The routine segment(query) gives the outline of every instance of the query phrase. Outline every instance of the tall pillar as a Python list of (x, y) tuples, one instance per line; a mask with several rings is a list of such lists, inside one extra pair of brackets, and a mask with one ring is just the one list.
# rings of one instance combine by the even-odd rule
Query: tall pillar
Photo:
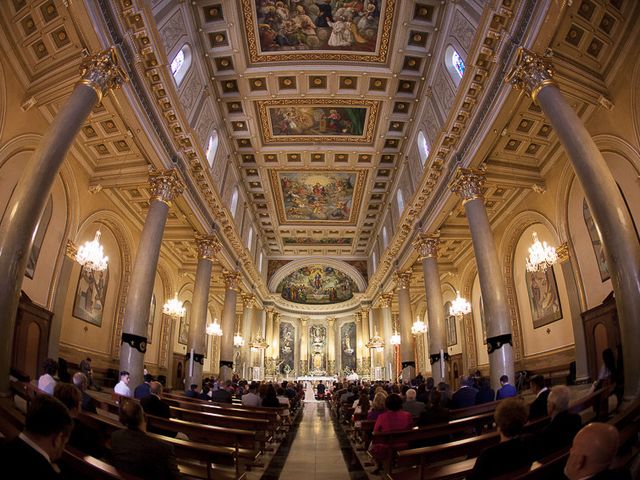
[(388, 380), (395, 381), (396, 379), (394, 375), (394, 346), (389, 342), (393, 333), (393, 325), (391, 308), (393, 296), (392, 292), (381, 294), (379, 299), (380, 315), (380, 334), (384, 340), (385, 344), (384, 351), (384, 364), (385, 378)]
[(402, 378), (404, 382), (409, 382), (415, 377), (416, 368), (414, 342), (411, 330), (413, 318), (409, 288), (412, 271), (408, 270), (403, 272), (397, 272), (395, 276), (396, 281), (399, 311), (399, 332), (401, 337), (400, 352)]
[(255, 314), (254, 308), (255, 300), (254, 296), (251, 294), (241, 293), (241, 295), (243, 306), (242, 323), (239, 329), (244, 340), (244, 344), (240, 349), (240, 360), (239, 371), (243, 379), (249, 379), (252, 366), (252, 357), (250, 344), (252, 340), (253, 327)]
[(363, 369), (362, 375), (366, 377), (371, 374), (370, 370), (371, 362), (371, 354), (369, 348), (366, 346), (370, 339), (370, 306), (361, 306), (362, 332), (362, 340), (363, 342), (361, 346), (359, 345), (361, 352), (360, 354), (362, 359)]
[(356, 312), (354, 315), (355, 324), (356, 328), (356, 342), (354, 352), (356, 362), (355, 370), (361, 377), (362, 375), (363, 367), (362, 350), (360, 346), (364, 344), (362, 337), (362, 318), (360, 312)]
[(236, 332), (235, 330), (236, 308), (238, 285), (240, 276), (238, 272), (234, 271), (223, 270), (223, 276), (225, 284), (225, 292), (221, 325), (223, 335), (221, 339), (220, 358), (220, 378), (226, 381), (231, 379), (233, 375), (233, 338)]
[(469, 225), (478, 272), (484, 309), (487, 333), (487, 347), (489, 354), (490, 375), (492, 388), (499, 388), (500, 384), (499, 379), (502, 375), (507, 375), (510, 379), (514, 378), (514, 367), (511, 322), (505, 284), (490, 223), (485, 206), (482, 191), (482, 187), (485, 181), (484, 172), (476, 170), (459, 168), (454, 179), (450, 184), (451, 190), (459, 195), (462, 199)]
[(115, 49), (111, 48), (85, 58), (81, 65), (81, 78), (66, 102), (58, 112), (49, 130), (40, 143), (24, 170), (9, 201), (0, 229), (0, 311), (2, 315), (0, 322), (0, 396), (9, 394), (9, 373), (11, 366), (12, 350), (15, 322), (23, 279), (37, 226), (46, 206), (54, 181), (70, 147), (74, 141), (80, 128), (96, 103), (110, 90), (118, 87), (128, 78), (118, 65)]
[(300, 320), (301, 327), (300, 344), (300, 352), (299, 371), (298, 375), (306, 375), (308, 372), (308, 323), (309, 317), (301, 317)]
[[(430, 235), (421, 232), (414, 242), (414, 246), (418, 252), (422, 261), (423, 273), (426, 294), (428, 330), (428, 345), (429, 359), (432, 371), (432, 376), (437, 383), (442, 381), (446, 382), (448, 377), (448, 353), (444, 310), (439, 271), (437, 260), (437, 252), (439, 241), (439, 235)], [(444, 368), (441, 362), (444, 356)]]
[[(540, 106), (552, 125), (572, 164), (577, 178), (585, 193), (585, 197), (601, 240), (610, 274), (617, 307), (625, 366), (640, 365), (640, 351), (635, 344), (640, 335), (640, 320), (637, 315), (640, 310), (640, 246), (631, 215), (614, 177), (582, 121), (564, 98), (553, 80), (553, 68), (548, 60), (521, 47), (517, 53), (516, 64), (505, 79), (528, 93)], [(631, 398), (640, 396), (640, 378), (633, 368), (625, 368), (625, 396)]]
[(280, 341), (280, 329), (281, 317), (279, 313), (275, 311), (274, 316), (274, 326), (272, 346), (273, 372), (274, 376), (278, 376), (277, 366), (279, 362), (280, 353), (280, 349), (279, 345)]
[(334, 375), (336, 372), (336, 346), (335, 323), (335, 317), (329, 317), (327, 320), (328, 324), (327, 337), (327, 348), (328, 352), (327, 369), (327, 373), (330, 375)]
[(274, 336), (273, 332), (274, 332), (273, 326), (274, 322), (274, 311), (273, 307), (267, 307), (265, 311), (266, 312), (265, 329), (265, 339), (267, 346), (265, 352), (265, 372), (267, 376), (272, 376), (275, 365), (273, 362), (273, 348)]
[(194, 291), (192, 299), (192, 311), (188, 334), (188, 344), (185, 364), (187, 365), (185, 387), (188, 391), (190, 385), (195, 384), (200, 386), (202, 382), (202, 373), (206, 344), (206, 322), (213, 260), (216, 254), (220, 251), (221, 245), (214, 236), (208, 236), (196, 235), (195, 239), (198, 253)]

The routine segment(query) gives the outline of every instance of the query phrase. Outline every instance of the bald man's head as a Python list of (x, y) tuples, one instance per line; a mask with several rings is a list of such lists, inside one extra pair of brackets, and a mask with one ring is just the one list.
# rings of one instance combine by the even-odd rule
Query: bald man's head
[(156, 381), (152, 381), (151, 383), (150, 381), (150, 393), (161, 397), (163, 389), (161, 383)]
[(611, 464), (616, 454), (619, 443), (619, 435), (618, 430), (613, 426), (608, 424), (595, 422), (586, 426), (580, 430), (574, 439), (570, 454), (566, 464), (564, 474), (571, 480), (575, 480), (596, 474), (607, 469)]

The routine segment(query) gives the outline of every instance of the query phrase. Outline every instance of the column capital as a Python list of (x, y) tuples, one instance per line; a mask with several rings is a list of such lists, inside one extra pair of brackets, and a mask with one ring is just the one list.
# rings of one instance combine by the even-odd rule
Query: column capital
[(99, 103), (102, 99), (103, 95), (110, 90), (119, 88), (121, 85), (129, 80), (128, 76), (120, 66), (115, 47), (111, 47), (94, 54), (83, 53), (83, 59), (81, 63), (80, 70), (82, 77), (78, 84), (85, 85), (94, 90), (98, 98)]
[(568, 259), (569, 261), (569, 250), (567, 242), (565, 242), (561, 244), (556, 248), (556, 253), (558, 257), (558, 263), (562, 263), (567, 261)]
[(257, 307), (257, 303), (254, 295), (249, 293), (243, 293), (245, 292), (241, 293), (241, 297), (243, 302), (243, 306), (246, 308), (253, 308)]
[(75, 258), (77, 254), (78, 248), (76, 244), (72, 241), (68, 239), (65, 248), (65, 255), (70, 259), (75, 261)]
[(151, 172), (149, 178), (149, 183), (151, 188), (152, 194), (151, 200), (157, 200), (171, 206), (171, 202), (174, 198), (182, 193), (184, 189), (184, 185), (178, 175), (177, 170), (173, 169)]
[(413, 272), (410, 268), (409, 270), (403, 271), (399, 271), (394, 274), (395, 281), (396, 283), (397, 289), (404, 289), (408, 290), (409, 289), (411, 277)]
[(311, 318), (304, 316), (306, 317), (300, 317), (300, 320), (303, 327), (305, 327), (310, 319)]
[(270, 316), (271, 317), (273, 318), (275, 311), (274, 307), (270, 306), (269, 306), (265, 308), (266, 316), (267, 314), (267, 320)]
[(393, 293), (388, 292), (390, 293), (384, 293), (379, 296), (378, 304), (379, 308), (390, 308), (392, 303), (393, 297)]
[(218, 254), (221, 248), (221, 244), (220, 243), (215, 236), (208, 236), (196, 234), (195, 239), (198, 252), (198, 257), (203, 259), (214, 260), (216, 255)]
[(440, 242), (439, 233), (433, 234), (428, 234), (424, 232), (420, 232), (417, 237), (413, 242), (414, 247), (420, 256), (420, 260), (427, 258), (437, 258), (439, 244)]
[(516, 54), (515, 64), (505, 77), (505, 82), (510, 83), (516, 88), (525, 91), (535, 101), (538, 94), (544, 87), (554, 83), (553, 77), (554, 73), (553, 67), (551, 63), (548, 59), (550, 55), (540, 55), (524, 48), (525, 47), (519, 47)]
[(476, 169), (462, 168), (458, 168), (454, 178), (449, 185), (450, 190), (460, 196), (463, 201), (463, 205), (469, 201), (476, 199), (483, 199), (482, 188), (486, 180), (484, 172)]
[(223, 276), (226, 289), (233, 290), (237, 291), (238, 289), (239, 280), (240, 276), (239, 272), (233, 271), (229, 271), (225, 269), (223, 271)]
[(364, 305), (360, 307), (362, 308), (361, 309), (362, 315), (367, 316), (368, 316), (371, 309), (372, 308), (368, 305)]
[(333, 326), (335, 322), (336, 318), (334, 317), (327, 317), (327, 320), (330, 328), (333, 328)]
[(355, 314), (354, 312), (355, 321), (356, 325), (360, 324), (362, 321), (362, 314), (360, 312), (356, 312)]
[(273, 317), (274, 324), (280, 322), (281, 320), (281, 316), (279, 312), (275, 311), (274, 310)]

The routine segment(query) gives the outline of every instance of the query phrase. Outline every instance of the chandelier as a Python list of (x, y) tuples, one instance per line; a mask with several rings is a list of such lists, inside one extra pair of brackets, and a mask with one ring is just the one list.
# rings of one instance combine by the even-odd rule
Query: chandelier
[(177, 298), (177, 291), (175, 297), (170, 299), (164, 304), (163, 309), (163, 314), (164, 314), (176, 319), (182, 317), (186, 314), (186, 309), (183, 305), (183, 302)]
[(420, 334), (423, 334), (427, 332), (427, 326), (417, 315), (416, 320), (411, 327), (411, 331), (414, 336), (416, 336)]
[(214, 336), (220, 336), (224, 335), (219, 324), (216, 317), (213, 323), (207, 325), (206, 327), (206, 331), (207, 335)]
[(457, 291), (457, 297), (452, 303), (449, 311), (450, 315), (458, 317), (463, 316), (471, 312), (471, 306), (469, 302), (465, 299), (461, 297), (459, 291)]
[(244, 339), (241, 335), (240, 332), (238, 332), (234, 335), (233, 340), (233, 344), (234, 346), (239, 348), (244, 346)]
[(390, 344), (395, 346), (401, 344), (401, 338), (400, 334), (396, 331), (395, 330), (390, 339)]
[(82, 246), (80, 246), (75, 257), (76, 261), (85, 268), (89, 270), (102, 271), (106, 269), (108, 265), (108, 257), (104, 257), (103, 247), (99, 241), (101, 235), (101, 231), (97, 229), (94, 240), (85, 242)]
[(558, 258), (555, 248), (548, 245), (546, 241), (541, 243), (538, 238), (537, 233), (533, 231), (533, 244), (528, 249), (529, 255), (526, 260), (526, 269), (530, 272), (537, 272), (544, 271), (549, 267), (556, 263)]
[(375, 351), (380, 352), (384, 351), (384, 346), (385, 344), (383, 339), (379, 336), (375, 330), (374, 329), (374, 334), (366, 345), (369, 349), (375, 349)]

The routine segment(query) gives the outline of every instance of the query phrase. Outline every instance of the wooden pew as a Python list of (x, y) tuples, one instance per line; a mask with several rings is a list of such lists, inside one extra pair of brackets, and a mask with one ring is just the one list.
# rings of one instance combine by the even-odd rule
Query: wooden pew
[(491, 402), (458, 409), (451, 409), (449, 412), (450, 418), (451, 420), (485, 414), (488, 413), (493, 413), (501, 401), (499, 400)]

